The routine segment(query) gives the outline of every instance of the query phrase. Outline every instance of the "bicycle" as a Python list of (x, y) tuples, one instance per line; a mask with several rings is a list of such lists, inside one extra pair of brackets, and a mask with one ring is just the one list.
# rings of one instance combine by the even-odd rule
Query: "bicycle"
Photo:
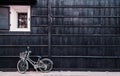
[(23, 52), (20, 53), (20, 59), (17, 64), (17, 68), (18, 72), (24, 74), (29, 68), (28, 62), (33, 66), (36, 71), (38, 71), (38, 69), (42, 72), (50, 72), (51, 71), (53, 67), (53, 63), (51, 59), (47, 58), (45, 58), (41, 59), (41, 56), (38, 56), (38, 58), (37, 62), (36, 62), (32, 60), (31, 60), (29, 56), (31, 52), (29, 48), (29, 45), (27, 48), (27, 51)]

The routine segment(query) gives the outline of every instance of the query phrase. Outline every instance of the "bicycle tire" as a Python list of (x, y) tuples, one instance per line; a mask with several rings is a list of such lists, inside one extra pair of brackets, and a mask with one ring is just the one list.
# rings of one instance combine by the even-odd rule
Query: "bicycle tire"
[(23, 74), (27, 71), (28, 67), (28, 62), (26, 60), (20, 59), (17, 64), (17, 69), (19, 73)]
[[(41, 61), (42, 62), (42, 66), (43, 67), (39, 67), (40, 71), (43, 72), (50, 72), (53, 68), (53, 61), (51, 59), (45, 58), (39, 61)], [(39, 63), (38, 61), (38, 65), (41, 64), (41, 63)], [(45, 65), (47, 68), (45, 70)], [(49, 63), (49, 64), (48, 65), (48, 63)], [(40, 66), (41, 66), (41, 65), (40, 65)]]

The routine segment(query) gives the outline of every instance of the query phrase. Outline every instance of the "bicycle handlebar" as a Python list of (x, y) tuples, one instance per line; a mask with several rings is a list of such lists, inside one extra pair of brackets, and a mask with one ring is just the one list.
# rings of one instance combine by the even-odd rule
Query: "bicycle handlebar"
[(27, 53), (31, 53), (30, 48), (31, 47), (27, 46)]
[(32, 51), (25, 51), (27, 57), (29, 57), (29, 56), (31, 52)]
[(25, 51), (25, 53), (31, 53), (31, 51)]
[(31, 53), (30, 48), (31, 47), (27, 46), (27, 50), (25, 52), (27, 55), (28, 57), (30, 53)]
[(28, 45), (27, 48), (28, 52), (30, 49), (30, 47)]

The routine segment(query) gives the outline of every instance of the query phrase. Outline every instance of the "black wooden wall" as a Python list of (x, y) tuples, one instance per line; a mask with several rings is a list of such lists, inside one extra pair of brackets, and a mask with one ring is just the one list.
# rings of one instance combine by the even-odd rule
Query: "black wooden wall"
[[(36, 4), (31, 6), (31, 32), (16, 32), (2, 31), (1, 29), (0, 38), (0, 68), (16, 68), (16, 64), (19, 59), (19, 54), (20, 52), (25, 50), (28, 44), (31, 48), (32, 52), (32, 56), (34, 59), (36, 55), (40, 55), (44, 57), (49, 57), (53, 60), (54, 64), (54, 69), (57, 70), (102, 70), (107, 71), (120, 70), (120, 17), (120, 0), (37, 0)], [(15, 64), (12, 63), (15, 62)]]

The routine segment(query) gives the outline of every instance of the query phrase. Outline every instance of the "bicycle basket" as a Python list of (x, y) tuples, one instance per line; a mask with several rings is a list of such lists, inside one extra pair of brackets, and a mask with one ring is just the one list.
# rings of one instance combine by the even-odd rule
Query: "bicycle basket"
[(20, 58), (25, 58), (27, 56), (25, 52), (21, 52), (20, 54)]

